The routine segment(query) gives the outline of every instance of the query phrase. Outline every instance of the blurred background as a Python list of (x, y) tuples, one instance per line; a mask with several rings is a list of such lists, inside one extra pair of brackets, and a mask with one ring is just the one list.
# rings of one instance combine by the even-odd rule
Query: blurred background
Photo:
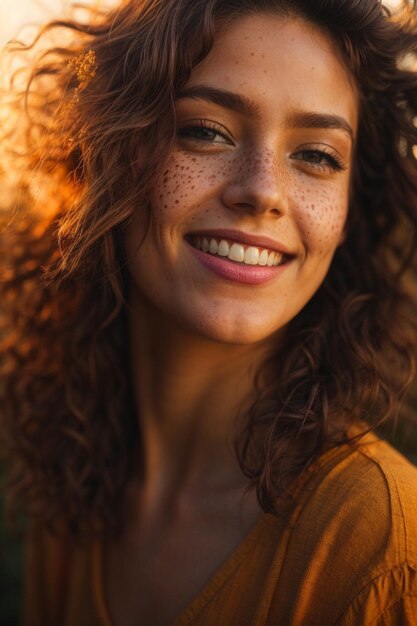
[[(70, 0), (0, 0), (0, 50), (4, 47), (7, 41), (18, 36), (25, 41), (29, 41), (37, 29), (37, 25), (41, 24), (51, 19), (62, 17), (71, 3)], [(6, 531), (3, 512), (4, 504), (0, 492), (0, 626), (18, 626), (21, 598), (22, 547), (19, 541)], [(417, 464), (417, 442), (415, 432), (405, 430), (398, 434), (395, 445), (401, 449), (413, 462)], [(84, 4), (93, 4), (101, 6), (117, 3), (118, 0), (84, 0)], [(401, 0), (394, 0), (384, 2), (393, 9)], [(4, 76), (0, 76), (0, 80), (4, 80)], [(0, 187), (0, 201), (2, 191)]]
[[(30, 24), (34, 25), (42, 23), (52, 18), (61, 17), (67, 7), (71, 4), (70, 0), (0, 0), (0, 48), (4, 46), (7, 41), (17, 35), (24, 25)], [(108, 5), (115, 0), (84, 0), (83, 4), (97, 4), (101, 6), (104, 4)], [(25, 29), (26, 34), (31, 29)]]
[(16, 35), (24, 24), (35, 21), (41, 22), (53, 14), (57, 15), (62, 9), (62, 5), (67, 0), (0, 0), (0, 46), (2, 47), (8, 40)]

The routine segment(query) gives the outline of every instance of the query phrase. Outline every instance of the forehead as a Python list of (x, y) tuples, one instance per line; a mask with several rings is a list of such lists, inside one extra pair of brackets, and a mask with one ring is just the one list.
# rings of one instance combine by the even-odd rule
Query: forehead
[(357, 126), (358, 108), (358, 93), (353, 76), (349, 73), (334, 42), (316, 27), (299, 18), (291, 18), (257, 14), (238, 18), (219, 32), (208, 56), (194, 69), (187, 85), (206, 84), (243, 94), (256, 102), (263, 112), (279, 117), (287, 107), (297, 106), (304, 110), (332, 113), (345, 117), (355, 130)]

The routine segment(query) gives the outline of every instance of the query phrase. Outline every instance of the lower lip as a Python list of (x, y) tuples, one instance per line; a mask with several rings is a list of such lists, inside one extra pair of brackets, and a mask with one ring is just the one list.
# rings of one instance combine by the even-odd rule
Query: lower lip
[(188, 244), (195, 257), (209, 270), (221, 277), (231, 281), (244, 284), (257, 285), (266, 283), (277, 277), (287, 267), (288, 263), (277, 266), (255, 266), (234, 262), (224, 257), (209, 254), (199, 250)]

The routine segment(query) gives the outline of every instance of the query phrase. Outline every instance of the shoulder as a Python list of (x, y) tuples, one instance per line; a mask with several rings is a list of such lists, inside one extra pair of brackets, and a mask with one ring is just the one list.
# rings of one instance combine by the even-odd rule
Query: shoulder
[(361, 484), (365, 495), (371, 496), (374, 491), (378, 511), (390, 521), (391, 529), (396, 533), (392, 540), (392, 545), (396, 547), (396, 557), (399, 562), (408, 561), (417, 567), (417, 468), (401, 454), (385, 441), (372, 437), (368, 443), (366, 439), (357, 451), (358, 462), (367, 467), (370, 478), (366, 480), (366, 475), (362, 477)]
[(417, 468), (389, 444), (374, 437), (368, 437), (353, 455), (351, 461), (350, 474), (356, 478), (359, 488), (352, 506), (357, 509), (356, 519), (361, 510), (363, 519), (361, 527), (366, 535), (367, 546), (360, 540), (358, 547), (369, 559), (369, 572), (361, 578), (361, 588), (347, 609), (340, 617), (339, 624), (348, 625), (356, 623), (386, 625), (417, 625)]
[[(287, 533), (286, 555), (280, 576), (279, 596), (286, 594), (295, 624), (327, 624), (349, 625), (358, 624), (417, 624), (417, 468), (390, 445), (372, 434), (368, 434), (354, 447), (343, 445), (325, 454), (306, 473), (295, 492), (296, 505)], [(405, 616), (407, 612), (414, 617), (407, 621)]]
[(306, 500), (305, 512), (308, 516), (315, 508), (319, 518), (326, 524), (332, 523), (340, 532), (354, 530), (349, 548), (355, 549), (383, 549), (384, 556), (381, 560), (381, 568), (408, 563), (417, 567), (417, 468), (388, 443), (369, 433), (353, 447), (342, 446), (341, 450), (323, 461), (317, 472), (316, 476), (313, 468), (310, 490), (314, 492), (314, 497)]

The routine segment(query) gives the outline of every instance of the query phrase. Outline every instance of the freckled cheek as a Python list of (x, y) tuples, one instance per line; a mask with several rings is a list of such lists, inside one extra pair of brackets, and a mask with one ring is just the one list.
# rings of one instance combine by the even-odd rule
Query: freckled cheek
[(308, 190), (303, 194), (304, 200), (298, 208), (297, 215), (297, 220), (306, 246), (309, 252), (313, 252), (325, 256), (334, 250), (341, 241), (347, 216), (348, 204), (347, 194), (335, 191), (323, 190), (319, 192), (313, 193)]
[(170, 222), (173, 218), (177, 219), (179, 215), (187, 217), (188, 213), (201, 204), (209, 193), (219, 186), (224, 178), (226, 167), (225, 159), (212, 157), (209, 159), (190, 156), (184, 157), (172, 156), (172, 162), (164, 171), (157, 189), (151, 195), (152, 212), (159, 222)]

